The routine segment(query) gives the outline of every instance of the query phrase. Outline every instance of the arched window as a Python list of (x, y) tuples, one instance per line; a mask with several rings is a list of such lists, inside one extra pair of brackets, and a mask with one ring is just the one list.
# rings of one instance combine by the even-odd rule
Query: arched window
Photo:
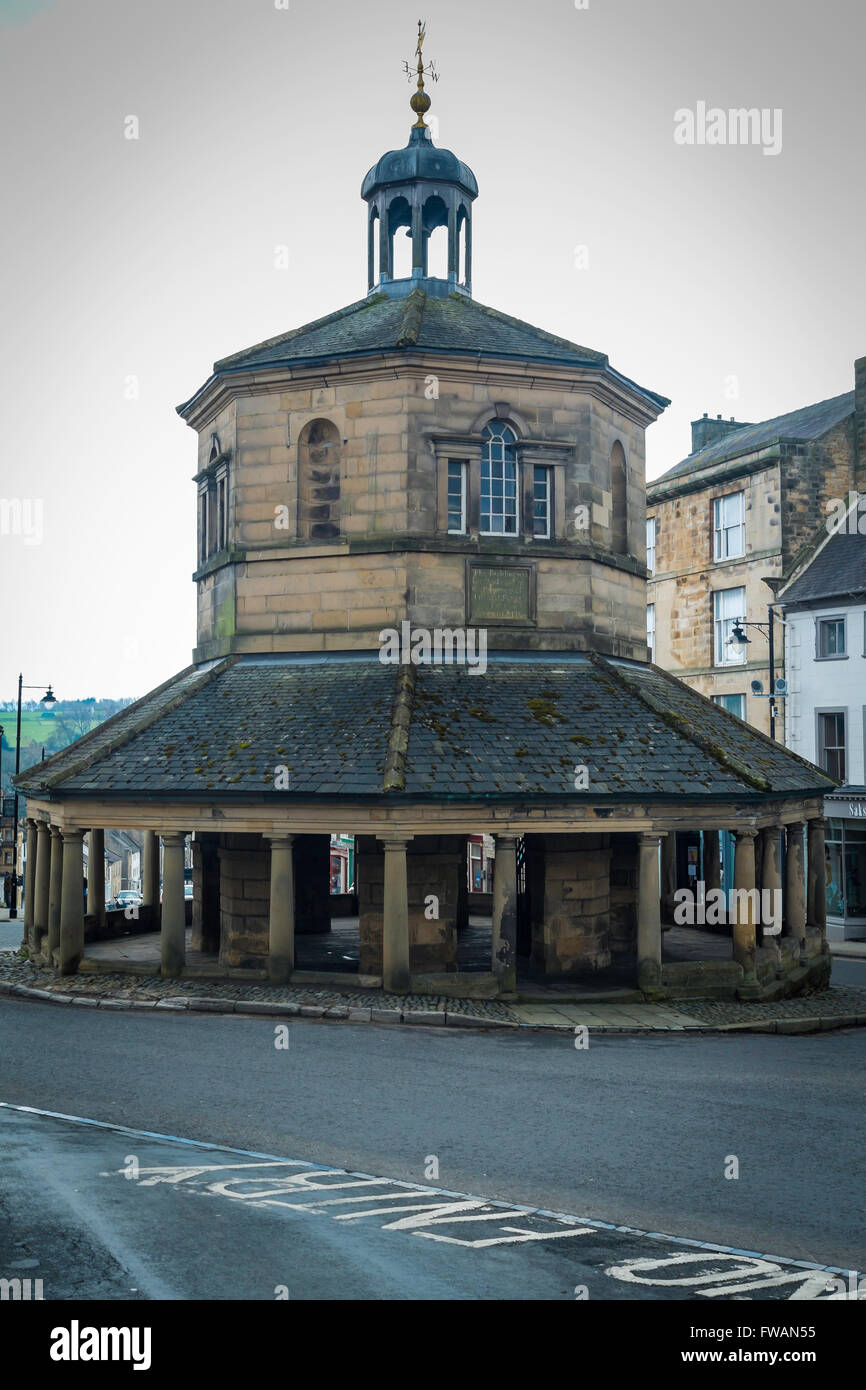
[(410, 205), (405, 197), (399, 195), (390, 202), (388, 213), (388, 227), (390, 274), (392, 279), (402, 279), (411, 277), (413, 254), (411, 231), (412, 215)]
[(622, 445), (618, 440), (612, 446), (610, 464), (611, 517), (610, 521), (611, 547), (614, 552), (620, 554), (628, 554), (627, 470), (626, 456)]
[(320, 418), (307, 423), (301, 432), (298, 445), (299, 459), (299, 534), (314, 541), (329, 541), (340, 537), (340, 467), (341, 441), (339, 431), (332, 421)]
[(503, 535), (518, 535), (518, 499), (517, 490), (516, 433), (506, 420), (494, 419), (487, 424), (483, 432), (484, 443), (481, 462), (480, 529), (482, 534)]
[(425, 240), (424, 255), (424, 266), (425, 274), (434, 278), (447, 279), (448, 275), (448, 209), (443, 199), (436, 194), (427, 199), (423, 207), (422, 226)]

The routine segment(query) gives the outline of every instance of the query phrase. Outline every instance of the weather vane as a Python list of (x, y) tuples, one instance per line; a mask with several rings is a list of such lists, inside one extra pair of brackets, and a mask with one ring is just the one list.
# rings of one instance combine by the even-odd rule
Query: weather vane
[(428, 78), (433, 82), (437, 82), (439, 76), (432, 62), (425, 64), (423, 60), (423, 44), (426, 33), (426, 27), (423, 21), (418, 20), (418, 35), (415, 56), (418, 61), (414, 64), (408, 61), (404, 62), (404, 71), (410, 79), (417, 76), (417, 89), (410, 99), (410, 106), (417, 116), (414, 128), (427, 129), (427, 123), (422, 119), (432, 103), (424, 88), (424, 78)]

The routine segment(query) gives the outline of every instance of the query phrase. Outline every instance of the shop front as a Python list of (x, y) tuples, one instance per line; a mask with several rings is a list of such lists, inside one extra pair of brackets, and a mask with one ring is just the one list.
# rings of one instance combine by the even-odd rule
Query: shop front
[(824, 799), (827, 824), (825, 845), (826, 870), (827, 935), (830, 940), (866, 939), (866, 788), (843, 788)]

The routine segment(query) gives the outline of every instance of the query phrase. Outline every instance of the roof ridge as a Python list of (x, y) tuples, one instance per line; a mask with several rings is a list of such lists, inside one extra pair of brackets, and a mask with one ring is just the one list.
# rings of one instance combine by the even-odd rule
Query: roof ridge
[(415, 692), (415, 667), (409, 664), (400, 667), (397, 680), (382, 783), (382, 793), (405, 790), (406, 756), (408, 751)]
[[(764, 778), (754, 773), (737, 758), (694, 729), (686, 718), (670, 709), (649, 692), (642, 690), (639, 683), (619, 669), (614, 667), (598, 654), (590, 650), (589, 655), (593, 664), (609, 672), (615, 680), (626, 687), (673, 729), (715, 759), (723, 769), (758, 790), (766, 792), (772, 790), (771, 784)], [(653, 670), (661, 669), (653, 666)]]
[(108, 718), (95, 726), (69, 744), (53, 753), (46, 759), (28, 769), (23, 769), (19, 775), (23, 778), (30, 771), (38, 767), (42, 772), (60, 759), (68, 756), (71, 747), (90, 741), (123, 718), (127, 716), (146, 701), (160, 694), (174, 682), (182, 679), (195, 670), (194, 664), (190, 664), (155, 688), (124, 707)]
[(426, 292), (419, 286), (409, 294), (407, 298), (396, 341), (397, 348), (417, 345), (427, 299)]
[[(122, 714), (126, 714), (152, 700), (151, 707), (140, 722), (130, 721), (131, 727), (119, 732), (117, 737), (109, 740), (96, 749), (87, 749), (68, 767), (55, 769), (54, 773), (39, 784), (42, 788), (49, 789), (57, 783), (78, 775), (106, 756), (110, 755), (188, 699), (238, 660), (238, 656), (230, 656), (218, 662), (162, 706), (153, 698), (195, 670), (194, 666), (188, 667), (158, 688), (85, 735), (53, 757), (57, 758), (86, 742), (90, 743)], [(35, 764), (33, 770), (42, 771), (48, 764)]]
[[(761, 430), (792, 417), (833, 405), (850, 397), (853, 409), (855, 392), (851, 390), (751, 423), (740, 423), (737, 428), (727, 432), (718, 439), (706, 445), (701, 449), (686, 456), (657, 477), (647, 482), (647, 488), (660, 484), (672, 475), (678, 469), (682, 469), (692, 459), (699, 460), (701, 455), (721, 445), (730, 446), (730, 450), (709, 459), (704, 464), (696, 463), (692, 471), (684, 470), (677, 478), (695, 475), (715, 466), (720, 466), (739, 455), (736, 447), (737, 439), (748, 430)], [(765, 447), (774, 440), (755, 444), (755, 450)], [(783, 439), (785, 435), (779, 435), (777, 439)]]
[[(473, 298), (468, 301), (482, 312), (509, 325), (530, 331), (534, 335), (556, 345), (565, 347), (585, 355), (587, 360), (601, 362), (609, 366), (609, 356), (568, 339), (550, 332), (515, 316), (507, 314)], [(453, 292), (449, 299), (464, 302), (467, 296)]]
[(213, 365), (214, 372), (229, 366), (253, 353), (289, 342), (303, 334), (340, 320), (362, 309), (386, 300), (389, 297), (381, 293), (368, 295), (319, 318), (260, 342), (215, 361)]
[[(816, 773), (830, 784), (830, 789), (841, 784), (829, 774), (782, 743), (772, 738), (754, 725), (746, 724), (750, 734), (758, 738), (771, 749), (777, 752), (781, 751), (788, 757), (795, 760), (812, 773)], [(693, 732), (689, 733), (687, 721), (683, 721), (686, 725), (686, 736), (718, 758), (719, 751), (712, 742)], [(670, 672), (652, 663), (652, 670), (668, 682), (682, 687), (687, 684)], [(742, 766), (749, 781), (755, 781), (757, 776), (731, 755), (723, 754), (731, 759), (731, 769)], [(712, 705), (714, 709), (741, 725), (745, 722), (724, 707)], [(704, 700), (709, 698), (689, 686), (685, 686), (691, 693)], [(648, 695), (644, 692), (639, 692), (646, 703), (650, 704), (654, 697)], [(668, 710), (673, 720), (679, 721), (681, 717)], [(631, 686), (637, 685), (624, 677)], [(765, 789), (772, 790), (768, 783)], [(820, 792), (820, 788), (816, 788), (816, 794)], [(662, 706), (662, 712), (667, 708)]]

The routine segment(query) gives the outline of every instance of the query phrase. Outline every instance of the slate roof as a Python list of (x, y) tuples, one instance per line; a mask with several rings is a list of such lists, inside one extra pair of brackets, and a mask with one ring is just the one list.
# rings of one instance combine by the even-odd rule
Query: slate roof
[(726, 434), (720, 439), (688, 457), (648, 484), (649, 491), (674, 480), (759, 450), (779, 442), (806, 442), (820, 438), (854, 411), (854, 392), (848, 392), (841, 395), (757, 424), (747, 425)]
[[(21, 774), (19, 784), (27, 795), (197, 801), (309, 799), (323, 797), (456, 800), (525, 797), (560, 801), (580, 795), (609, 800), (719, 798), (742, 801), (768, 794), (819, 794), (836, 788), (832, 779), (656, 667), (580, 654), (511, 653), (490, 655), (485, 674), (471, 674), (467, 666), (383, 666), (374, 652), (323, 656), (236, 657), (185, 673), (61, 752)], [(589, 792), (574, 791), (575, 765), (589, 768)], [(276, 767), (289, 769), (289, 790), (274, 790)]]
[[(440, 299), (419, 288), (402, 299), (375, 293), (325, 317), (215, 362), (213, 379), (252, 369), (314, 364), (340, 357), (415, 349), (429, 352), (462, 353), (580, 366), (601, 366), (660, 407), (670, 404), (668, 399), (637, 385), (610, 369), (607, 355), (576, 344), (486, 306), (459, 292)], [(183, 416), (195, 397), (177, 408)]]
[(840, 533), (831, 537), (804, 571), (778, 597), (786, 605), (815, 603), (820, 601), (866, 594), (866, 535)]

